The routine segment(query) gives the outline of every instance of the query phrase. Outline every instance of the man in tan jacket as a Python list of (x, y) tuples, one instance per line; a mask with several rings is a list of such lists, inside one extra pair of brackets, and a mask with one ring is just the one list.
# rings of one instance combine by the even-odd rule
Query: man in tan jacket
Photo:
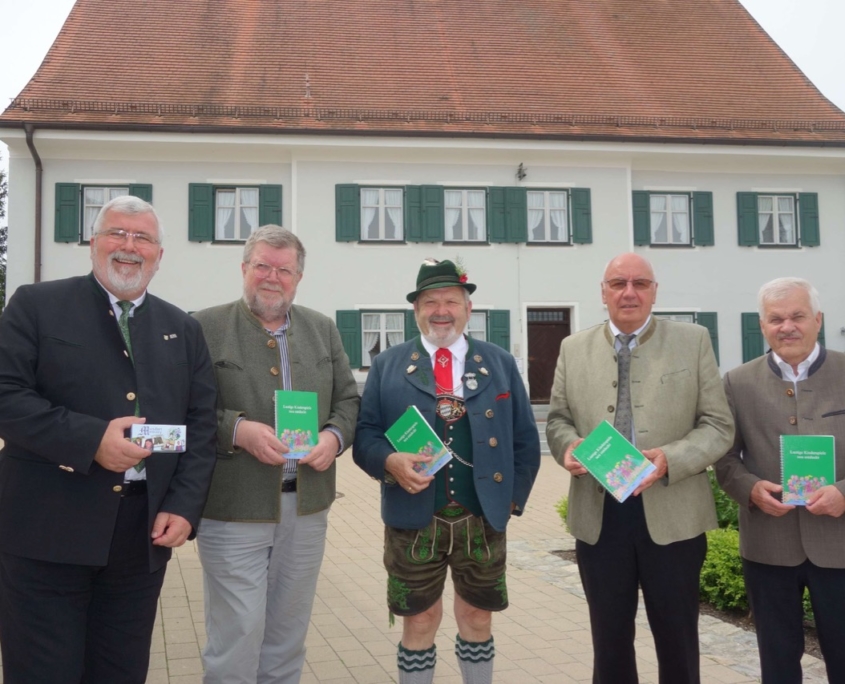
[[(845, 354), (824, 349), (817, 341), (822, 319), (817, 291), (808, 281), (798, 278), (780, 278), (763, 285), (758, 296), (761, 329), (772, 351), (725, 374), (725, 389), (737, 426), (734, 446), (715, 467), (721, 486), (739, 503), (740, 547), (747, 590), (755, 619), (764, 684), (799, 684), (802, 680), (801, 660), (804, 649), (802, 601), (805, 587), (809, 589), (829, 682), (845, 682), (845, 446)], [(835, 439), (835, 481), (814, 491), (805, 507), (782, 503), (780, 440), (781, 435), (832, 435)]]
[[(638, 680), (634, 647), (634, 621), (641, 587), (656, 646), (661, 682), (695, 684), (699, 683), (698, 610), (698, 581), (706, 550), (705, 530), (716, 527), (715, 508), (705, 469), (727, 452), (733, 437), (733, 425), (707, 330), (701, 326), (656, 319), (651, 314), (658, 289), (651, 265), (637, 254), (622, 254), (608, 264), (600, 288), (611, 320), (566, 338), (561, 345), (548, 416), (547, 437), (553, 455), (571, 474), (568, 523), (575, 538), (579, 569), (590, 611), (594, 653), (594, 684), (636, 684)], [(625, 503), (619, 504), (572, 456), (573, 449), (603, 420), (613, 423), (657, 468)]]
[[(359, 404), (356, 384), (335, 323), (321, 313), (292, 304), (304, 272), (305, 250), (297, 236), (277, 226), (262, 226), (246, 241), (241, 268), (244, 280), (243, 299), (197, 313), (211, 352), (218, 388), (218, 459), (198, 535), (198, 546), (204, 573), (207, 644), (204, 650), (205, 684), (255, 683), (297, 684), (306, 654), (304, 644), (324, 550), (328, 510), (335, 497), (335, 460), (352, 441)], [(277, 437), (274, 427), (274, 391), (279, 389), (316, 392), (318, 399), (318, 442), (311, 452), (299, 461), (284, 458), (288, 450)]]

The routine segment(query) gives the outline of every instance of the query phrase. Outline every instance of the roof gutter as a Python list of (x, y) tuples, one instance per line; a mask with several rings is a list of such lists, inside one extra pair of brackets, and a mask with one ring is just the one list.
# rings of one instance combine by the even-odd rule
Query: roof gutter
[(24, 127), (26, 135), (26, 142), (35, 163), (35, 225), (34, 248), (34, 282), (37, 283), (41, 281), (42, 250), (42, 200), (43, 168), (41, 159), (34, 145), (34, 126), (30, 123), (25, 123)]

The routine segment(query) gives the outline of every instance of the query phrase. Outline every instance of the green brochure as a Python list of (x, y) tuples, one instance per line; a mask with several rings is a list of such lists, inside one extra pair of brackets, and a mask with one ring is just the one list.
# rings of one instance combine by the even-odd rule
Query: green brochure
[(815, 491), (836, 481), (835, 464), (835, 441), (833, 436), (805, 435), (781, 435), (780, 440), (781, 451), (782, 483), (783, 488), (782, 503), (793, 505), (806, 505), (808, 500)]
[(400, 417), (384, 434), (397, 451), (433, 457), (429, 463), (418, 462), (413, 466), (416, 471), (425, 475), (433, 475), (452, 459), (452, 455), (416, 407), (412, 405)]
[(275, 390), (275, 413), (276, 433), (280, 440), (289, 448), (289, 452), (284, 456), (288, 459), (299, 459), (307, 455), (317, 444), (319, 428), (318, 423), (318, 398), (317, 393), (311, 392)]
[(607, 421), (602, 421), (573, 452), (573, 456), (584, 466), (593, 477), (597, 480), (620, 502), (624, 502), (633, 492), (644, 478), (656, 470), (655, 466), (647, 459)]

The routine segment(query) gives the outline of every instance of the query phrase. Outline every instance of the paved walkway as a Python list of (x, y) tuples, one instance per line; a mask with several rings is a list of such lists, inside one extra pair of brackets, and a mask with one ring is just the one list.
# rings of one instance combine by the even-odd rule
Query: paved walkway
[[(548, 551), (573, 548), (574, 542), (564, 530), (553, 506), (568, 489), (568, 475), (550, 456), (545, 456), (525, 515), (510, 522), (508, 584), (511, 607), (494, 618), (496, 681), (508, 680), (522, 684), (591, 682), (592, 653), (587, 609), (575, 566)], [(385, 572), (381, 563), (382, 541), (378, 485), (358, 469), (347, 452), (339, 461), (338, 499), (332, 508), (325, 561), (322, 568), (308, 642), (307, 661), (303, 684), (326, 682), (369, 684), (395, 681), (396, 645), (402, 633), (399, 624), (390, 629), (385, 601)], [(193, 542), (178, 550), (168, 569), (154, 639), (149, 684), (200, 684), (201, 678), (200, 649), (204, 641), (202, 574)], [(702, 680), (705, 684), (741, 684), (760, 681), (754, 636), (711, 617), (701, 616)], [(436, 639), (439, 653), (435, 684), (460, 684), (453, 648), (456, 627), (449, 609)], [(657, 666), (652, 640), (642, 608), (639, 613), (637, 647), (641, 683), (657, 684)], [(822, 662), (805, 656), (805, 682), (826, 683)], [(447, 606), (453, 595), (447, 581)]]

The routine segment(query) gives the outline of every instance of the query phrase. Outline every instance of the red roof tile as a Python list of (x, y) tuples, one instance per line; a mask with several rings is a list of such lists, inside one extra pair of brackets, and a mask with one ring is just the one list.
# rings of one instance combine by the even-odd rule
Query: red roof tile
[(37, 73), (0, 119), (0, 125), (11, 126), (26, 122), (66, 127), (186, 127), (199, 130), (521, 136), (555, 138), (845, 144), (845, 115), (824, 97), (735, 0), (475, 0), (192, 0), (79, 0)]

